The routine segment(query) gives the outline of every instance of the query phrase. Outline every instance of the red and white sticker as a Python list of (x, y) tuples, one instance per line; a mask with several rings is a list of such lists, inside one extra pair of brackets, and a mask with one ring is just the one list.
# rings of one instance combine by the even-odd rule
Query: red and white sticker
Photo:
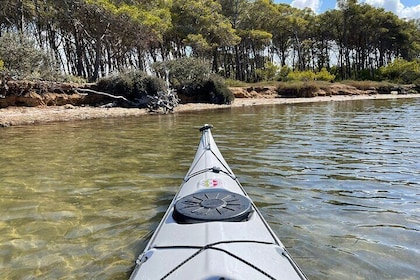
[(218, 179), (204, 179), (199, 182), (199, 187), (210, 188), (222, 187), (222, 181)]

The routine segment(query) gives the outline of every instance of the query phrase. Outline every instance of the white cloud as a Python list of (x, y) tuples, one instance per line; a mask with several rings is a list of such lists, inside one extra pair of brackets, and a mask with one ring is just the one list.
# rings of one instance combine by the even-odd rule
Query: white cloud
[(365, 3), (375, 7), (383, 8), (388, 11), (390, 11), (396, 14), (398, 14), (398, 12), (404, 8), (404, 5), (399, 1), (401, 0), (366, 0)]
[(407, 7), (402, 4), (400, 0), (365, 0), (364, 2), (372, 6), (380, 8), (384, 8), (385, 10), (393, 12), (401, 18), (407, 18), (411, 19), (420, 18), (420, 4), (419, 4), (415, 6)]
[(420, 3), (419, 5), (411, 7), (405, 7), (402, 11), (398, 13), (398, 16), (402, 18), (415, 19), (420, 19)]
[(299, 8), (299, 9), (308, 8), (312, 9), (315, 13), (318, 13), (321, 5), (321, 0), (293, 0), (291, 4), (292, 7)]

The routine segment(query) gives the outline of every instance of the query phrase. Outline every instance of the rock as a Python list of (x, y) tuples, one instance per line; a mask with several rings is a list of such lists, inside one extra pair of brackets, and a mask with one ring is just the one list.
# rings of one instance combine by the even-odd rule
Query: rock
[(70, 104), (65, 104), (64, 107), (66, 109), (75, 109), (76, 107), (74, 105)]

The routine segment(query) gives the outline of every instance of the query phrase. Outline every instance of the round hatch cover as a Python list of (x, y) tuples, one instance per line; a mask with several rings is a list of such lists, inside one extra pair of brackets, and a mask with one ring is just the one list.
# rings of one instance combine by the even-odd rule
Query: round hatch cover
[(180, 199), (175, 203), (173, 216), (176, 221), (180, 223), (195, 223), (215, 221), (223, 221), (236, 222), (245, 220), (249, 215), (251, 211), (251, 204), (249, 199), (244, 196), (224, 190), (210, 190), (208, 191), (195, 193), (184, 197)]

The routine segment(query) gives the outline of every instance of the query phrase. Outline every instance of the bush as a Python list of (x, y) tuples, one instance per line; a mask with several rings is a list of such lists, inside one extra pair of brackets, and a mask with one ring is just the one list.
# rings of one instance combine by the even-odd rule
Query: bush
[(281, 67), (277, 74), (276, 80), (279, 81), (287, 81), (287, 77), (290, 72), (292, 71), (290, 67), (286, 66), (282, 66), (284, 67)]
[(135, 99), (139, 99), (147, 95), (154, 95), (161, 91), (166, 91), (165, 82), (161, 79), (154, 77), (149, 76), (145, 73), (140, 71), (128, 71), (100, 79), (97, 83), (97, 89), (106, 92), (116, 95), (123, 96), (131, 100)]
[(345, 80), (341, 82), (347, 85), (352, 86), (360, 90), (366, 91), (369, 90), (381, 88), (393, 88), (396, 86), (395, 85), (388, 82), (382, 82), (365, 80), (363, 81), (349, 80)]
[(256, 72), (258, 79), (259, 80), (267, 81), (274, 80), (278, 71), (279, 71), (279, 67), (272, 63), (272, 62), (269, 61), (265, 63), (263, 68), (261, 69), (257, 69)]
[(286, 80), (291, 81), (315, 81), (313, 80), (322, 81), (326, 81), (330, 82), (334, 81), (335, 77), (335, 75), (331, 74), (326, 68), (322, 68), (319, 72), (314, 73), (314, 72), (310, 70), (304, 71), (292, 71), (287, 73), (287, 77)]
[(277, 92), (283, 97), (314, 97), (318, 95), (316, 93), (320, 88), (316, 82), (302, 82), (298, 81), (300, 82), (295, 82), (281, 83), (278, 85)]
[(48, 61), (47, 56), (42, 50), (36, 48), (34, 42), (22, 34), (18, 33), (5, 33), (0, 38), (0, 56), (3, 62), (3, 68), (6, 68), (10, 75), (15, 75), (19, 78), (25, 78), (32, 75), (37, 76), (42, 76), (41, 73), (51, 68)]
[(315, 74), (313, 71), (293, 71), (289, 73), (288, 72), (287, 79), (289, 81), (311, 81), (315, 80), (316, 75)]
[(315, 79), (319, 81), (325, 81), (330, 82), (334, 81), (335, 77), (336, 76), (328, 72), (326, 68), (322, 68), (321, 71), (317, 72), (315, 75)]
[(218, 104), (231, 104), (234, 99), (233, 93), (230, 91), (226, 85), (221, 77), (217, 76), (211, 76), (209, 80), (204, 83), (203, 92), (204, 93), (206, 94), (208, 98), (208, 102)]
[(201, 84), (205, 81), (209, 79), (211, 71), (211, 64), (209, 61), (201, 59), (188, 57), (177, 59), (166, 62), (156, 63), (153, 65), (153, 69), (163, 77), (167, 75), (165, 72), (168, 72), (169, 77), (168, 78), (170, 83), (172, 87), (178, 90), (182, 89), (184, 87), (196, 87)]
[(408, 84), (413, 83), (420, 79), (420, 61), (418, 60), (412, 61), (410, 62), (403, 59), (396, 59), (395, 61), (389, 64), (385, 67), (380, 67), (379, 72), (383, 79), (386, 79), (398, 83), (403, 83)]
[(246, 87), (248, 84), (246, 82), (232, 79), (225, 79), (225, 82), (226, 86), (231, 87)]
[(200, 85), (198, 83), (193, 86), (184, 87), (177, 92), (181, 100), (185, 103), (189, 102), (198, 103), (203, 103), (226, 104), (231, 104), (234, 98), (233, 94), (226, 85), (222, 77), (215, 75), (211, 75), (208, 80), (201, 81)]
[(209, 61), (201, 59), (187, 57), (162, 63), (157, 63), (153, 65), (154, 70), (162, 76), (168, 75), (164, 72), (168, 72), (169, 76), (168, 78), (171, 87), (175, 89), (179, 96), (182, 102), (201, 102), (221, 104), (230, 104), (234, 98), (232, 93), (227, 87), (223, 78), (217, 75), (211, 74), (211, 65)]

